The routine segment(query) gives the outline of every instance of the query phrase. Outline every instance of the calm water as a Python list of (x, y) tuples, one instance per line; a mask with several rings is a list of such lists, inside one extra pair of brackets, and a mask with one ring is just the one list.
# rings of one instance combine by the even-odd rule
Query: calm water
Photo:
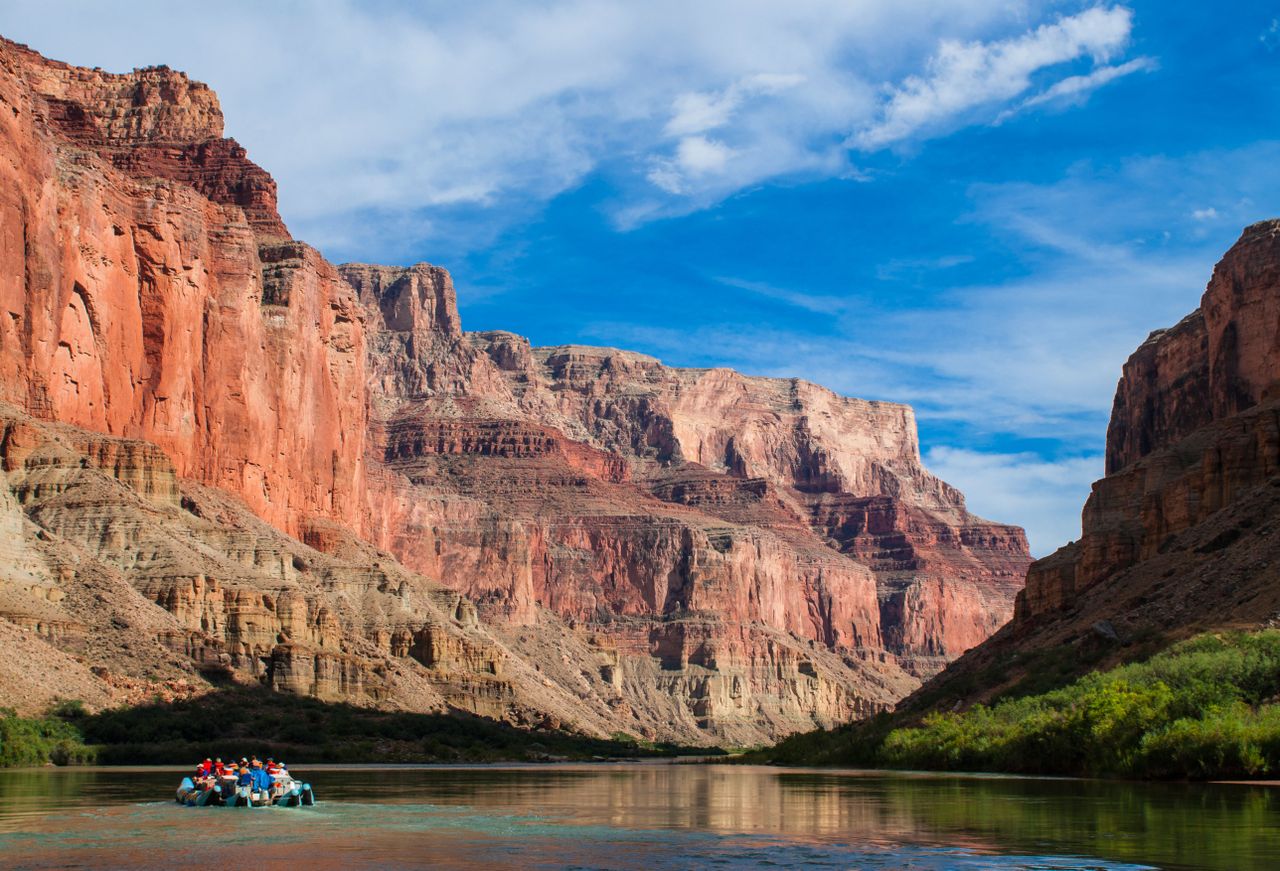
[(180, 773), (162, 768), (0, 771), (0, 868), (92, 867), (163, 868), (206, 866), (325, 868), (610, 868), (647, 870), (696, 868), (1052, 869), (1207, 868), (1239, 870), (1280, 868), (1280, 790), (1249, 786), (1142, 785), (1056, 780), (788, 770), (691, 765), (629, 764), (510, 767), (323, 768), (297, 772), (315, 784), (319, 806), (300, 809), (184, 808), (171, 801)]

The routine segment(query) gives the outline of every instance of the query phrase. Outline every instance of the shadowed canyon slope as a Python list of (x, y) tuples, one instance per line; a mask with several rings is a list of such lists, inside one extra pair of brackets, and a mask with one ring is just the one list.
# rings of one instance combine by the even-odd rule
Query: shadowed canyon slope
[(996, 693), (1052, 659), (1067, 677), (1093, 664), (1130, 658), (1196, 632), (1219, 628), (1271, 626), (1280, 618), (1280, 334), (1280, 220), (1251, 225), (1217, 265), (1198, 309), (1170, 329), (1155, 331), (1127, 361), (1117, 388), (1107, 440), (1107, 476), (1096, 482), (1082, 513), (1082, 539), (1031, 565), (1025, 590), (1018, 595), (1015, 619), (988, 642), (963, 657), (922, 691), (919, 701), (956, 697), (974, 700)]
[(60, 694), (104, 704), (161, 683), (171, 692), (197, 692), (213, 670), (297, 692), (427, 710), (452, 705), (516, 721), (702, 742), (753, 742), (883, 709), (1006, 621), (1029, 559), (1022, 530), (969, 515), (961, 494), (923, 469), (910, 407), (844, 398), (802, 381), (746, 377), (728, 370), (676, 370), (635, 352), (580, 347), (536, 348), (512, 333), (463, 333), (450, 275), (438, 267), (333, 266), (288, 233), (275, 208), (275, 184), (224, 131), (215, 94), (166, 67), (115, 75), (57, 64), (13, 43), (0, 43), (0, 392), (5, 430), (0, 510), (12, 533), (0, 579), (0, 630), (32, 650), (31, 667), (0, 668), (0, 685), (39, 703)]

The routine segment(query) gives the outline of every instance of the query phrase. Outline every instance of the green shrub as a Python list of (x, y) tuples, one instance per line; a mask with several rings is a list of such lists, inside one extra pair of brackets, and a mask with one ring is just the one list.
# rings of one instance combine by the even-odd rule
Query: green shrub
[(71, 724), (54, 716), (39, 718), (20, 718), (10, 709), (0, 710), (0, 767), (14, 767), (53, 764), (61, 765), (89, 763), (96, 759), (96, 750), (84, 744), (80, 732)]
[(866, 764), (934, 770), (983, 770), (1025, 773), (1178, 778), (1245, 777), (1280, 771), (1280, 706), (1272, 702), (1280, 693), (1280, 630), (1207, 634), (1177, 645), (1147, 660), (1088, 675), (1058, 689), (1034, 695), (1010, 696), (990, 706), (978, 705), (963, 713), (931, 713), (916, 725), (903, 725), (906, 715), (885, 716), (837, 730), (798, 736), (752, 758), (791, 763)]

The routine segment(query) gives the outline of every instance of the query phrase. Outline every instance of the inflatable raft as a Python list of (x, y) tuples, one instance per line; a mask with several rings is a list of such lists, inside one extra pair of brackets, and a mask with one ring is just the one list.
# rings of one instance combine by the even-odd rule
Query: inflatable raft
[(311, 806), (316, 803), (313, 789), (309, 783), (293, 780), (287, 781), (270, 792), (254, 790), (247, 786), (237, 786), (233, 780), (227, 779), (209, 786), (197, 786), (190, 777), (184, 777), (174, 796), (177, 803), (190, 806), (261, 807), (271, 805), (286, 807)]

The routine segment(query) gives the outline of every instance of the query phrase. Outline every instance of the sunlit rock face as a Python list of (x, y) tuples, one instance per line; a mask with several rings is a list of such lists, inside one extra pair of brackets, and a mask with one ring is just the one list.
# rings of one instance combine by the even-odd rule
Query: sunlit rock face
[(30, 710), (70, 692), (94, 705), (196, 694), (211, 681), (239, 679), (324, 699), (376, 703), (419, 711), (465, 710), (527, 724), (553, 717), (595, 734), (607, 734), (611, 723), (559, 688), (545, 685), (531, 665), (515, 656), (477, 620), (474, 606), (461, 595), (408, 570), (330, 521), (308, 528), (302, 537), (325, 542), (323, 553), (261, 521), (238, 498), (179, 477), (166, 454), (154, 445), (39, 420), (0, 404), (0, 531), (7, 533), (0, 545), (0, 619), (27, 632), (28, 659), (0, 670), (0, 687), (7, 698)]
[[(145, 654), (111, 659), (115, 693), (127, 677), (199, 681), (192, 669), (216, 666), (283, 690), (423, 709), (445, 703), (525, 722), (547, 717), (578, 728), (699, 742), (755, 743), (882, 709), (1007, 620), (1029, 558), (1022, 531), (971, 516), (960, 493), (923, 470), (910, 407), (849, 399), (803, 381), (746, 377), (726, 369), (676, 370), (638, 353), (587, 347), (534, 348), (513, 333), (463, 333), (451, 276), (439, 267), (334, 266), (288, 233), (275, 208), (275, 182), (227, 138), (214, 92), (165, 67), (115, 75), (58, 64), (11, 43), (0, 43), (0, 397), (13, 424), (5, 455), (11, 478), (5, 520), (36, 543), (41, 533), (74, 542), (147, 617)], [(89, 583), (34, 544), (7, 553), (25, 610), (44, 615), (50, 650), (92, 659), (83, 611), (64, 615), (27, 600)], [(116, 482), (72, 506), (46, 504), (79, 462)], [(128, 513), (141, 505), (179, 517), (161, 549)], [(27, 443), (72, 446), (59, 462), (28, 467)], [(241, 542), (246, 510), (263, 522), (270, 546)], [(217, 533), (204, 528), (185, 501), (218, 503)], [(385, 579), (380, 562), (413, 581)]]
[(275, 210), (275, 183), (222, 134), (221, 112), (211, 90), (163, 67), (116, 76), (57, 64), (8, 43), (0, 46), (0, 132), (6, 159), (0, 162), (0, 398), (42, 416), (106, 433), (144, 439), (164, 448), (180, 475), (231, 490), (271, 523), (295, 533), (303, 517), (322, 515), (357, 525), (362, 514), (366, 425), (364, 332), (353, 291), (316, 252), (288, 238)]
[(1280, 220), (1250, 225), (1215, 268), (1199, 308), (1174, 327), (1153, 333), (1125, 364), (1117, 389), (1108, 435), (1106, 477), (1096, 482), (1083, 510), (1081, 539), (1032, 564), (1012, 622), (994, 637), (951, 666), (920, 699), (983, 698), (1018, 679), (1047, 651), (1076, 670), (1141, 655), (1179, 638), (1210, 629), (1272, 625), (1280, 613), (1280, 457)]

